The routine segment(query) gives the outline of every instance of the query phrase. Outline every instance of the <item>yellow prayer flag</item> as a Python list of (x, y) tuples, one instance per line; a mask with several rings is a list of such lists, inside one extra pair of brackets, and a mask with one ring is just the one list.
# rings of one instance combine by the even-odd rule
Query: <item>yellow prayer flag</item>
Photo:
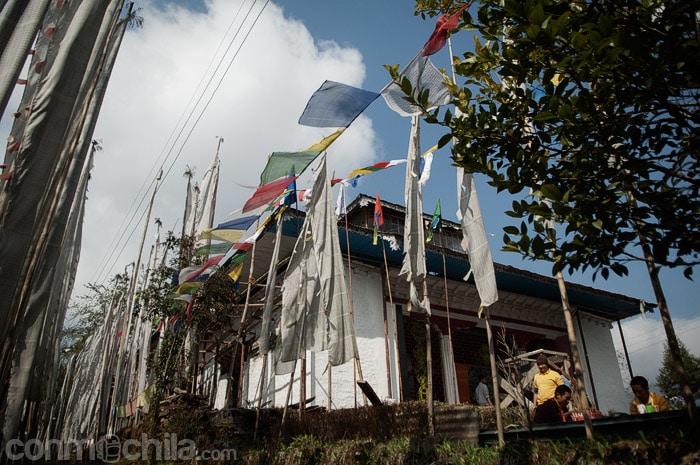
[(316, 151), (321, 152), (326, 151), (327, 148), (343, 133), (346, 128), (342, 127), (337, 130), (332, 134), (330, 135), (306, 149), (306, 151)]
[(240, 263), (235, 266), (234, 266), (232, 270), (228, 272), (228, 276), (235, 282), (239, 280), (243, 267), (243, 263)]

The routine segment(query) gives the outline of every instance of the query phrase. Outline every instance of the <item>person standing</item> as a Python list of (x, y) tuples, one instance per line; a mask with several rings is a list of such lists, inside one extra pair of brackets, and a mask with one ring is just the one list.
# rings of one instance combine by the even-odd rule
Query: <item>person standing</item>
[(560, 423), (566, 421), (566, 417), (570, 415), (568, 406), (571, 396), (571, 389), (567, 386), (563, 384), (556, 386), (554, 396), (538, 406), (535, 412), (533, 421), (537, 424), (550, 423)]
[(662, 412), (670, 410), (670, 406), (665, 398), (661, 395), (650, 391), (648, 382), (646, 378), (642, 376), (634, 376), (630, 382), (630, 387), (635, 395), (630, 402), (630, 414), (635, 415), (642, 413)]
[(489, 376), (484, 373), (480, 378), (477, 386), (475, 392), (475, 398), (477, 405), (484, 406), (493, 406), (490, 396), (487, 384)]
[(533, 385), (534, 396), (533, 397), (533, 409), (537, 408), (548, 400), (554, 398), (555, 393), (555, 389), (559, 386), (564, 384), (560, 374), (550, 368), (548, 359), (545, 354), (540, 354), (536, 361), (539, 372), (534, 376)]

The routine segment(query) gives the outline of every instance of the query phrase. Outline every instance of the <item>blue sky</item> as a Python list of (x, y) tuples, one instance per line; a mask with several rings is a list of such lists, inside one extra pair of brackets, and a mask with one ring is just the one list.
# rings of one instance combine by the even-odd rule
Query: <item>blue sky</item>
[[(88, 195), (83, 244), (75, 291), (81, 293), (83, 283), (98, 281), (123, 270), (127, 263), (134, 262), (143, 228), (136, 205), (151, 194), (149, 184), (161, 164), (167, 173), (154, 205), (154, 215), (163, 221), (163, 230), (180, 231), (185, 188), (183, 173), (187, 166), (195, 168), (195, 180), (199, 180), (214, 156), (218, 137), (223, 137), (221, 177), (215, 223), (225, 221), (227, 214), (241, 207), (252, 191), (243, 186), (255, 185), (269, 152), (302, 150), (330, 133), (330, 129), (301, 127), (296, 123), (310, 95), (327, 79), (378, 92), (391, 79), (384, 64), (406, 64), (416, 55), (434, 28), (434, 21), (414, 16), (413, 1), (387, 0), (314, 0), (267, 2), (231, 0), (189, 1), (146, 0), (137, 3), (145, 20), (143, 29), (129, 31), (124, 39), (95, 134), (104, 147), (96, 159)], [(379, 97), (328, 151), (329, 166), (339, 178), (353, 169), (406, 156), (410, 121), (393, 113)], [(680, 272), (664, 271), (660, 275), (678, 335), (694, 354), (700, 355), (699, 286), (686, 280)], [(635, 370), (653, 381), (658, 370), (664, 336), (658, 313), (627, 320), (623, 326)], [(503, 213), (512, 202), (507, 194), (497, 194), (478, 176), (477, 187), (494, 261), (549, 275), (549, 265), (523, 261), (519, 255), (501, 252), (502, 227), (510, 220)], [(423, 192), (424, 210), (431, 212), (440, 197), (444, 218), (455, 221), (456, 201), (455, 168), (451, 166), (449, 146), (436, 152), (432, 175)], [(568, 280), (655, 302), (643, 265), (631, 264), (629, 278), (591, 281), (587, 275), (566, 276)], [(357, 188), (346, 191), (350, 200), (360, 193), (373, 196), (379, 191), (382, 199), (403, 205), (404, 169), (399, 167), (366, 176)], [(445, 130), (422, 124), (421, 139), (424, 150), (435, 144)], [(453, 53), (457, 55), (472, 46), (472, 32), (462, 32), (453, 37)], [(447, 47), (432, 58), (439, 69), (450, 65)], [(7, 118), (1, 119), (0, 130), (6, 134)], [(150, 228), (148, 248), (154, 239)]]

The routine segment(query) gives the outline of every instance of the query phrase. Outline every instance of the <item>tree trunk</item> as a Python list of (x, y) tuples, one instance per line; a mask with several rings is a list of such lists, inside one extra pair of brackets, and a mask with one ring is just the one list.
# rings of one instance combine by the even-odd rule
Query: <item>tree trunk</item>
[(645, 238), (639, 234), (641, 245), (645, 258), (649, 275), (654, 293), (659, 307), (659, 311), (666, 334), (669, 349), (678, 378), (682, 394), (685, 401), (690, 420), (694, 426), (698, 427), (698, 417), (694, 402), (693, 393), (690, 387), (686, 370), (684, 366), (678, 341), (663, 290), (658, 275), (659, 269), (654, 266), (655, 262), (649, 246)]
[(586, 392), (582, 365), (578, 347), (572, 315), (568, 299), (568, 295), (562, 273), (558, 271), (557, 277), (562, 303), (563, 311), (574, 364), (574, 373), (575, 387), (577, 395), (580, 400), (582, 409), (587, 440), (593, 440), (593, 429), (590, 414), (589, 404)]

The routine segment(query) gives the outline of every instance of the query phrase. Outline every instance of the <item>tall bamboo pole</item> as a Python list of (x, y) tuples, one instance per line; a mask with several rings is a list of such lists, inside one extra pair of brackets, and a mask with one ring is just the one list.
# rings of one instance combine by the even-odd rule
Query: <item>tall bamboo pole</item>
[(617, 322), (623, 348), (623, 350), (627, 364), (628, 370), (630, 377), (630, 379), (634, 376), (630, 361), (629, 354), (624, 336), (621, 325), (620, 320), (617, 321)]
[(576, 317), (580, 335), (585, 358), (588, 371), (589, 380), (591, 381), (591, 387), (594, 403), (597, 409), (598, 405), (597, 394), (594, 381), (593, 380), (592, 369), (588, 353), (588, 351), (584, 333), (580, 315), (580, 311), (577, 309), (576, 313)]
[[(125, 345), (130, 340), (133, 322), (134, 311), (133, 307), (136, 284), (138, 276), (149, 223), (155, 198), (162, 175), (162, 168), (157, 175), (148, 208), (138, 254), (133, 271), (133, 275), (128, 292), (127, 303), (127, 309), (129, 316), (126, 330), (123, 339)], [(120, 405), (122, 401), (129, 401), (124, 396), (128, 397), (128, 386), (124, 386), (123, 373), (122, 374), (123, 366), (127, 361), (123, 350), (119, 357), (120, 361), (117, 367), (117, 373), (115, 377), (115, 393), (114, 400)], [(114, 423), (110, 425), (112, 432), (116, 430), (116, 426), (119, 421), (115, 414), (113, 419)], [(130, 378), (127, 373), (126, 379)]]
[[(428, 419), (429, 423), (428, 425), (429, 435), (434, 435), (435, 431), (434, 405), (433, 398), (432, 360), (432, 353), (431, 330), (429, 308), (424, 310), (424, 312), (426, 335), (426, 346), (427, 384), (428, 382), (427, 388)], [(424, 302), (428, 302), (427, 279), (427, 275), (426, 278), (423, 282), (423, 298)]]
[[(242, 311), (240, 326), (237, 332), (236, 340), (243, 346), (244, 334), (243, 330), (248, 317), (248, 313), (251, 289), (253, 285), (253, 281), (255, 258), (255, 251), (257, 242), (253, 242), (251, 253), (251, 257), (248, 280), (248, 285), (246, 291), (246, 297), (243, 312)], [(242, 392), (242, 377), (239, 377), (238, 384), (239, 386), (237, 391)], [(243, 364), (243, 359), (241, 359), (241, 371)]]
[[(445, 251), (444, 241), (444, 237), (440, 229), (440, 236), (441, 242), (440, 246), (442, 250), (443, 273), (445, 293), (445, 305), (447, 317), (448, 331), (448, 336), (450, 359), (452, 366), (454, 369), (454, 356), (453, 343), (451, 329), (451, 323), (449, 301), (449, 296), (447, 274)], [(452, 381), (455, 392), (455, 396), (457, 400), (459, 404), (459, 393), (458, 384), (456, 376), (456, 371), (452, 369)]]
[(568, 299), (568, 295), (562, 272), (558, 272), (556, 276), (560, 292), (564, 316), (574, 364), (574, 379), (576, 380), (575, 387), (583, 411), (584, 423), (587, 439), (593, 440), (593, 429), (590, 414), (588, 399), (586, 391), (582, 365), (578, 347), (572, 315)]
[(390, 276), (386, 253), (384, 241), (382, 240), (382, 247), (384, 264), (385, 268), (387, 287), (389, 298), (390, 307), (392, 310), (392, 316), (395, 354), (396, 358), (397, 374), (399, 390), (399, 402), (403, 401), (402, 375), (401, 370), (400, 355), (398, 343), (397, 318), (396, 314), (397, 310), (394, 306), (391, 285)]
[(494, 387), (494, 403), (496, 416), (497, 430), (499, 445), (501, 448), (505, 445), (503, 425), (502, 416), (502, 412), (500, 402), (500, 392), (498, 382), (498, 375), (492, 329), (490, 322), (490, 314), (487, 306), (484, 317), (487, 333), (492, 384)]
[(254, 431), (254, 435), (253, 438), (256, 442), (259, 425), (260, 411), (262, 406), (263, 392), (264, 386), (266, 383), (266, 374), (268, 354), (263, 355), (263, 363), (261, 371), (260, 384), (260, 388), (258, 394), (258, 401), (256, 411), (256, 415)]
[(387, 372), (387, 393), (389, 398), (393, 398), (392, 391), (391, 369), (390, 356), (390, 351), (388, 335), (388, 325), (387, 310), (385, 300), (384, 290), (387, 284), (386, 279), (382, 275), (382, 300), (383, 320), (384, 332), (385, 354), (385, 364)]
[[(354, 302), (353, 297), (352, 274), (351, 257), (348, 226), (348, 221), (345, 202), (345, 196), (343, 191), (342, 195), (343, 203), (342, 207), (344, 214), (346, 242), (346, 249), (348, 264), (348, 275), (349, 297), (350, 308), (352, 320), (354, 326)], [(362, 382), (363, 380), (362, 370), (358, 353), (353, 361), (354, 366), (353, 375), (354, 404), (357, 408), (357, 374)], [(331, 367), (329, 363), (328, 368), (328, 374), (329, 380), (328, 384), (329, 394), (329, 404), (328, 408), (330, 411), (330, 394), (331, 384), (330, 380), (331, 372)], [(363, 391), (363, 400), (365, 407), (367, 404), (367, 399)], [(345, 185), (341, 183), (340, 189), (345, 189)]]

